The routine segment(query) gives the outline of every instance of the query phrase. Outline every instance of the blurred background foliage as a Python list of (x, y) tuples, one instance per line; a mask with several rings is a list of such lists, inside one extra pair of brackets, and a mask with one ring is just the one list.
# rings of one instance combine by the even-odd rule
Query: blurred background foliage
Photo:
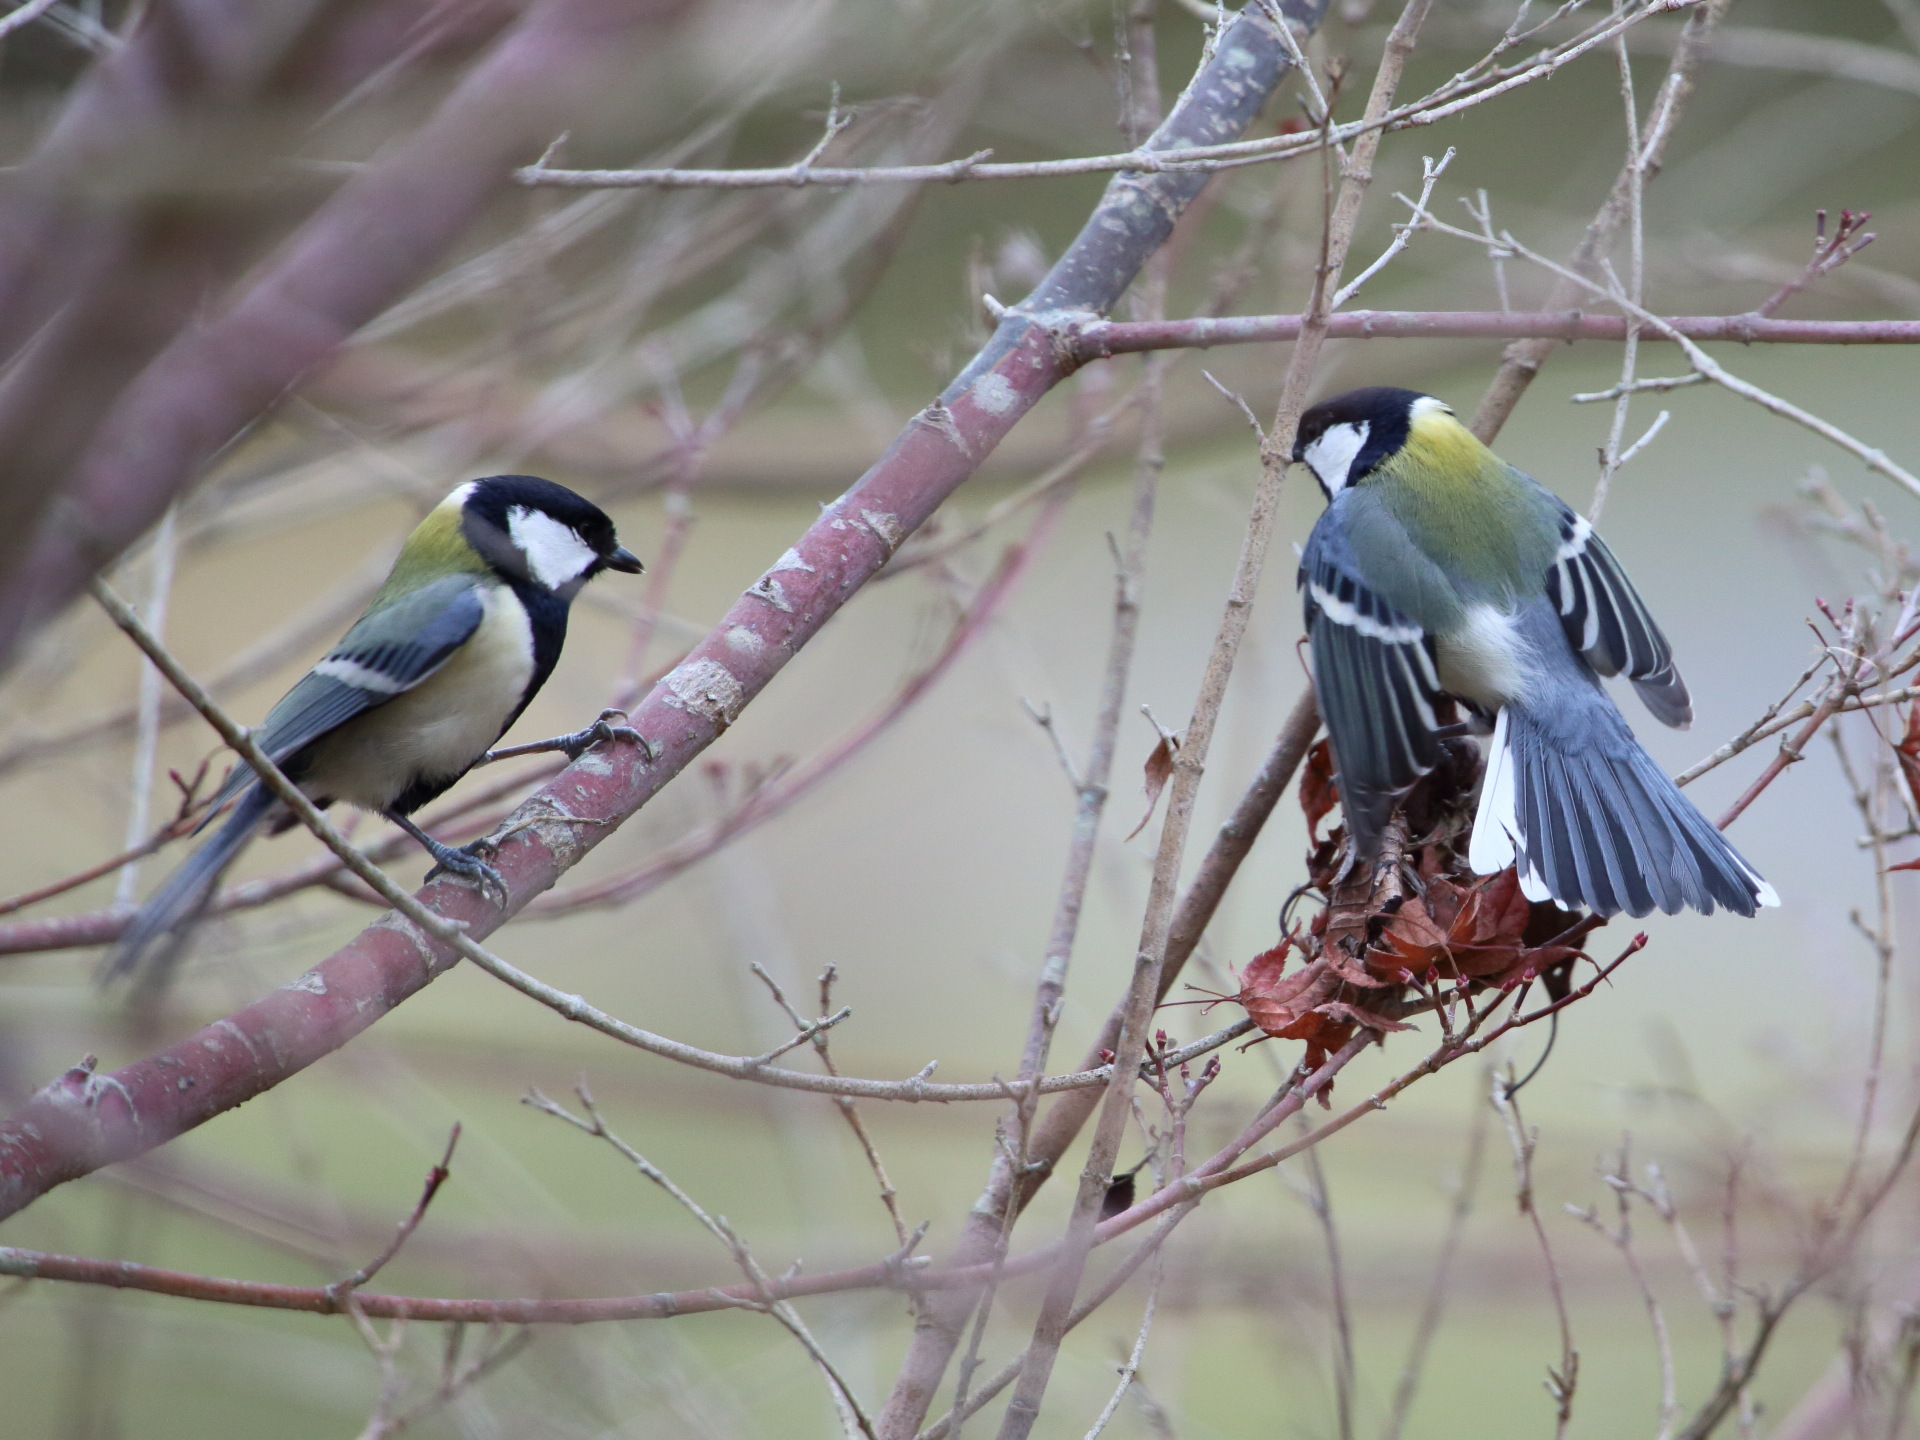
[[(1079, 227), (1104, 177), (848, 190), (525, 190), (493, 208), (441, 268), (235, 447), (180, 506), (168, 641), (254, 719), (354, 611), (421, 510), (470, 475), (535, 470), (601, 498), (657, 571), (663, 535), (687, 526), (651, 644), (632, 654), (645, 585), (604, 582), (579, 609), (564, 665), (510, 739), (570, 730), (698, 637), (986, 337), (980, 294), (1017, 299)], [(530, 1085), (560, 1096), (583, 1074), (621, 1133), (749, 1237), (769, 1269), (859, 1262), (894, 1247), (872, 1178), (828, 1101), (716, 1081), (598, 1041), (463, 966), (320, 1067), (153, 1155), (58, 1190), (0, 1229), (6, 1243), (306, 1284), (342, 1275), (384, 1244), (456, 1120), (465, 1128), (451, 1183), (381, 1285), (414, 1294), (616, 1294), (725, 1282), (728, 1256), (606, 1149), (517, 1103)], [(798, 996), (829, 963), (855, 1016), (834, 1037), (849, 1074), (1012, 1074), (1072, 816), (1073, 793), (1021, 701), (1051, 709), (1070, 747), (1084, 747), (1112, 605), (1107, 535), (1126, 525), (1127, 424), (1060, 498), (1026, 580), (927, 696), (794, 807), (629, 903), (519, 922), (496, 942), (510, 960), (640, 1025), (730, 1054), (762, 1051), (790, 1029), (746, 968), (756, 960)], [(1845, 1161), (1875, 960), (1848, 920), (1874, 892), (1855, 817), (1824, 745), (1741, 820), (1736, 837), (1785, 900), (1754, 922), (1654, 917), (1651, 947), (1570, 1018), (1526, 1105), (1541, 1131), (1537, 1182), (1582, 1353), (1573, 1435), (1655, 1434), (1661, 1381), (1644, 1305), (1614, 1250), (1560, 1207), (1611, 1203), (1598, 1168), (1631, 1131), (1634, 1163), (1658, 1163), (1712, 1247), (1730, 1156), (1747, 1167), (1742, 1267), (1756, 1286), (1790, 1269), (1816, 1187)], [(551, 164), (783, 165), (814, 144), (835, 85), (852, 121), (829, 152), (836, 164), (1040, 158), (1121, 150), (1113, 10), (1103, 0), (709, 0)], [(1920, 316), (1920, 22), (1895, 0), (1737, 0), (1731, 30), (1822, 36), (1822, 46), (1729, 42), (1708, 67), (1647, 203), (1648, 304), (1665, 314), (1745, 311), (1800, 267), (1817, 207), (1873, 211), (1877, 243), (1788, 314)], [(1912, 502), (1842, 454), (1719, 391), (1695, 388), (1638, 404), (1673, 421), (1615, 481), (1604, 528), (1670, 632), (1699, 704), (1692, 734), (1642, 733), (1674, 771), (1738, 731), (1807, 666), (1811, 605), (1871, 589), (1863, 555), (1804, 522), (1800, 486), (1816, 468), (1907, 535)], [(351, 1436), (372, 1407), (379, 1373), (345, 1322), (44, 1285), (0, 1291), (0, 1431), (10, 1437)], [(937, 651), (956, 612), (1037, 511), (994, 509), (1055, 463), (1139, 366), (1095, 365), (1043, 404), (937, 520), (932, 539), (987, 532), (863, 594), (691, 772), (568, 877), (568, 887), (631, 871), (864, 722)], [(1291, 1165), (1210, 1201), (1176, 1240), (1141, 1393), (1111, 1435), (1335, 1435), (1326, 1246)], [(523, 1356), (418, 1428), (423, 1435), (787, 1437), (838, 1433), (824, 1390), (799, 1348), (763, 1316), (725, 1315), (541, 1332)], [(102, 617), (80, 606), (48, 629), (0, 689), (0, 873), (25, 892), (124, 846), (137, 666)], [(1357, 1328), (1357, 1432), (1382, 1426), (1487, 1086), (1463, 1065), (1323, 1148)], [(121, 1064), (281, 983), (352, 935), (374, 912), (316, 888), (209, 926), (165, 1011), (129, 1015), (90, 987), (91, 951), (0, 956), (0, 1091), (13, 1102), (84, 1053)], [(1171, 442), (1129, 703), (1178, 724), (1203, 664), (1259, 465), (1244, 423), (1199, 370), (1271, 413), (1283, 356), (1245, 346), (1177, 364), (1167, 393)], [(1564, 255), (1612, 181), (1623, 151), (1617, 75), (1601, 53), (1497, 102), (1386, 141), (1355, 254), (1379, 253), (1426, 156), (1457, 147), (1435, 213), (1485, 191), (1497, 221), (1543, 252)], [(214, 215), (245, 261), (285, 234), (300, 195), (376, 152), (445, 95), (467, 57), (457, 44), (321, 103), (302, 98), (294, 55), (283, 103), (197, 113), (148, 157), (185, 232)], [(1404, 1433), (1489, 1440), (1547, 1433), (1552, 1310), (1497, 1127), (1487, 1141), (1443, 1326)], [(1236, 278), (1235, 312), (1298, 310), (1318, 248), (1323, 177), (1312, 159), (1221, 175), (1176, 240), (1168, 313), (1191, 314)], [(1131, 714), (1056, 1056), (1078, 1054), (1125, 981), (1152, 856), (1133, 782), (1155, 735)], [(1920, 365), (1906, 349), (1753, 348), (1726, 363), (1908, 462), (1920, 451)], [(1217, 825), (1304, 683), (1289, 556), (1270, 567), (1212, 761), (1199, 823)], [(980, 1187), (997, 1107), (866, 1108), (908, 1215), (938, 1254)], [(1584, 507), (1609, 416), (1566, 401), (1617, 378), (1613, 348), (1581, 344), (1556, 355), (1499, 442), (1504, 455)], [(68, 3), (4, 39), (0, 148), (22, 154), (128, 16)], [(1305, 838), (1284, 805), (1212, 926), (1197, 984), (1231, 991), (1226, 972), (1270, 944)], [(1334, 343), (1319, 388), (1407, 383), (1469, 408), (1498, 360), (1493, 343)], [(1498, 309), (1495, 273), (1477, 247), (1423, 235), (1361, 297), (1371, 308)], [(1826, 1369), (1860, 1315), (1853, 1275), (1795, 1311), (1757, 1386), (1764, 1432)], [(809, 1303), (819, 1336), (864, 1396), (883, 1395), (909, 1330), (905, 1302), (884, 1293)], [(1131, 1291), (1071, 1338), (1039, 1433), (1082, 1434), (1139, 1322)], [(1720, 1331), (1662, 1234), (1643, 1237), (1688, 1397), (1718, 1377)], [(1422, 91), (1481, 55), (1514, 7), (1440, 0), (1408, 80)], [(1392, 6), (1337, 3), (1312, 53), (1354, 64), (1341, 114), (1357, 112)], [(1916, 1302), (1912, 1180), (1870, 1277), (1876, 1300)], [(1888, 1113), (1910, 1102), (1919, 996), (1900, 951)], [(1172, 95), (1200, 55), (1202, 20), (1169, 2), (1156, 23), (1163, 90)], [(1294, 1057), (1228, 1053), (1221, 1095), (1253, 1101)], [(159, 763), (189, 773), (215, 749), (203, 725), (182, 719), (161, 734)], [(277, 875), (317, 851), (299, 834), (253, 849), (241, 875)], [(1698, 786), (1714, 814), (1764, 763), (1758, 750)], [(1645, 100), (1678, 22), (1634, 32)], [(1290, 479), (1281, 533), (1304, 540), (1320, 497)], [(1340, 1080), (1353, 1095), (1407, 1063), (1399, 1045)], [(111, 876), (45, 906), (56, 914), (112, 904)], [(1199, 1006), (1164, 1012), (1177, 1038), (1225, 1023)], [(1194, 1121), (1210, 1150), (1240, 1111), (1218, 1102)], [(1543, 277), (1507, 262), (1516, 309), (1545, 293)], [(441, 1339), (418, 1326), (403, 1360), (430, 1373)], [(1042, 1237), (1065, 1213), (1057, 1184), (1026, 1223)], [(146, 550), (118, 571), (129, 594), (151, 585)], [(989, 1335), (991, 1365), (1025, 1339), (1013, 1323)], [(1285, 89), (1261, 133), (1299, 113)], [(1532, 1031), (1501, 1062), (1538, 1058)]]

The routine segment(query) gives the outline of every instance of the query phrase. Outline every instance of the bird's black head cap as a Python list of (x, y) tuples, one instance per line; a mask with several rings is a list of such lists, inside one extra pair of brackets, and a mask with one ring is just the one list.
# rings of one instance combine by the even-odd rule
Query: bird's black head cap
[(1408, 439), (1413, 404), (1428, 397), (1421, 392), (1395, 387), (1366, 387), (1341, 394), (1311, 407), (1301, 417), (1292, 456), (1295, 462), (1308, 464), (1330, 499), (1344, 488), (1363, 479), (1373, 468), (1402, 448)]
[(611, 518), (595, 504), (560, 484), (532, 475), (499, 475), (471, 482), (462, 501), (463, 530), (469, 542), (495, 569), (514, 581), (533, 584), (569, 600), (589, 578), (608, 569), (637, 574), (643, 568), (640, 560), (620, 544)]

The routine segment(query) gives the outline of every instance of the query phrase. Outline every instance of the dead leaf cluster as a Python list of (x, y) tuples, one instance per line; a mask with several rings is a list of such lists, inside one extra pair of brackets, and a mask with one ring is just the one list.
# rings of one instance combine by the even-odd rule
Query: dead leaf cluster
[(1232, 996), (1267, 1037), (1305, 1041), (1304, 1067), (1314, 1069), (1363, 1027), (1379, 1036), (1410, 1028), (1401, 1017), (1444, 1003), (1443, 986), (1462, 998), (1489, 987), (1505, 989), (1539, 980), (1553, 996), (1562, 994), (1585, 937), (1603, 921), (1526, 899), (1512, 867), (1487, 878), (1473, 875), (1465, 860), (1471, 798), (1480, 763), (1473, 746), (1449, 746), (1446, 762), (1416, 785), (1387, 834), (1381, 860), (1369, 873), (1347, 874), (1345, 830), (1337, 825), (1323, 837), (1318, 828), (1340, 801), (1328, 741), (1322, 740), (1309, 753), (1298, 790), (1309, 841), (1307, 892), (1324, 902), (1310, 923), (1288, 928), (1276, 945), (1253, 958), (1240, 973), (1241, 989)]

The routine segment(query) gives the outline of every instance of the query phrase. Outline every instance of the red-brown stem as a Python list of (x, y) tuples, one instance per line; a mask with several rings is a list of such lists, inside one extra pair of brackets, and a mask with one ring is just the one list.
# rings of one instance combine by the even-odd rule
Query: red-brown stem
[[(1622, 342), (1629, 331), (1626, 317), (1573, 310), (1545, 312), (1449, 311), (1359, 311), (1339, 312), (1325, 319), (1329, 339), (1398, 339), (1443, 338), (1510, 340), (1528, 338)], [(1069, 332), (1076, 353), (1083, 361), (1145, 351), (1291, 341), (1299, 337), (1305, 316), (1279, 314), (1143, 322), (1095, 321), (1073, 326)], [(1771, 319), (1750, 313), (1739, 315), (1666, 317), (1666, 323), (1688, 339), (1753, 344), (1900, 345), (1920, 343), (1920, 320), (1819, 321)], [(1645, 328), (1639, 333), (1643, 344), (1671, 340), (1672, 336)]]
[(1788, 741), (1784, 743), (1762, 772), (1730, 807), (1716, 823), (1723, 830), (1730, 826), (1759, 795), (1766, 789), (1792, 764), (1801, 759), (1805, 746), (1828, 720), (1841, 709), (1844, 702), (1852, 692), (1848, 686), (1835, 686), (1826, 698), (1822, 700), (1804, 726)]

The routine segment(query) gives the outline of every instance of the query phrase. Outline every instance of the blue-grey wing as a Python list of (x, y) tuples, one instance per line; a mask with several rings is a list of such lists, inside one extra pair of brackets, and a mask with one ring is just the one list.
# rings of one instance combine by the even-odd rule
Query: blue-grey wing
[(1377, 854), (1378, 840), (1395, 803), (1418, 778), (1433, 768), (1440, 756), (1435, 706), (1442, 696), (1429, 637), (1425, 628), (1384, 599), (1367, 581), (1354, 556), (1336, 509), (1330, 509), (1316, 526), (1303, 553), (1300, 571), (1316, 696), (1332, 742), (1342, 806), (1360, 854)]
[(1546, 592), (1557, 610), (1568, 641), (1596, 672), (1607, 677), (1624, 673), (1654, 716), (1666, 725), (1685, 729), (1692, 717), (1689, 693), (1675, 666), (1668, 641), (1609, 548), (1586, 519), (1556, 499), (1559, 544), (1546, 578)]
[[(263, 750), (278, 763), (286, 760), (353, 717), (386, 703), (432, 676), (479, 627), (485, 607), (481, 585), (473, 576), (455, 575), (436, 580), (363, 615), (338, 643), (274, 706), (255, 735)], [(253, 780), (251, 769), (241, 763), (229, 777), (214, 802), (215, 811)]]

